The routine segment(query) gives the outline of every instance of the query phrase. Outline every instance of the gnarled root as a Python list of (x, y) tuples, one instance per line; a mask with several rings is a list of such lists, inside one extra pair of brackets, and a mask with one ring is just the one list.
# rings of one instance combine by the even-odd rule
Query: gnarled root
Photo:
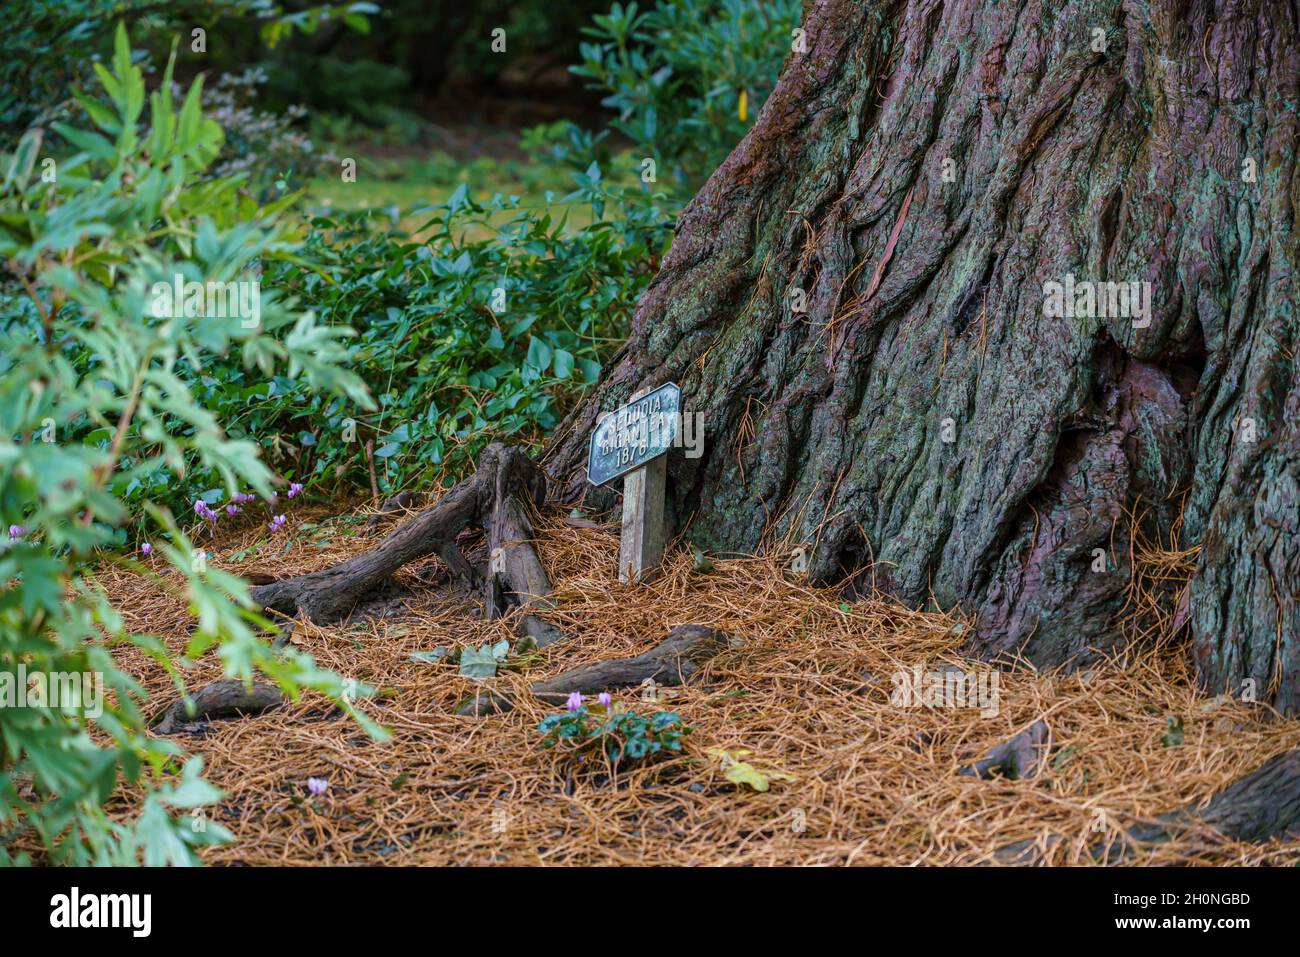
[(1039, 772), (1047, 755), (1050, 733), (1048, 726), (1043, 720), (1038, 720), (1034, 724), (993, 748), (983, 757), (960, 771), (963, 776), (973, 776), (985, 779), (1000, 777), (1011, 779), (1027, 779), (1035, 777)]
[[(1197, 802), (1160, 815), (1154, 821), (1140, 823), (1120, 833), (1094, 842), (1087, 851), (1093, 859), (1109, 864), (1124, 863), (1142, 844), (1157, 844), (1209, 827), (1231, 839), (1258, 843), (1300, 831), (1300, 751), (1289, 751), (1276, 756), (1254, 771), (1240, 778), (1216, 793), (1203, 806)], [(1036, 841), (1023, 841), (1003, 847), (994, 855), (1002, 863), (1026, 864), (1037, 863), (1041, 846)]]
[[(189, 699), (183, 698), (173, 703), (154, 723), (153, 730), (160, 734), (175, 734), (188, 724), (199, 721), (258, 714), (283, 703), (285, 698), (275, 686), (254, 682), (250, 686), (239, 680), (219, 680), (202, 688)], [(192, 703), (192, 711), (187, 706), (187, 700)]]
[[(534, 534), (529, 509), (544, 502), (547, 485), (545, 475), (523, 452), (495, 443), (483, 451), (477, 471), (434, 504), (387, 535), (376, 547), (334, 567), (253, 588), (250, 596), (264, 608), (293, 618), (300, 614), (321, 625), (345, 617), (365, 595), (388, 580), (401, 566), (434, 553), (443, 559), (453, 578), (472, 588), (484, 588), (487, 618), (500, 616), (516, 605), (542, 609), (550, 606), (551, 584), (531, 542)], [(489, 558), (486, 576), (479, 575), (455, 542), (462, 529), (482, 527), (488, 543)], [(521, 629), (543, 646), (561, 636), (557, 628), (529, 613), (522, 618)]]
[[(664, 640), (644, 653), (630, 658), (614, 659), (580, 666), (551, 679), (532, 684), (529, 691), (548, 703), (561, 704), (573, 693), (593, 694), (612, 689), (634, 687), (650, 679), (660, 685), (671, 686), (687, 682), (699, 672), (705, 662), (729, 646), (730, 640), (726, 634), (700, 625), (682, 625), (672, 630)], [(461, 715), (481, 715), (506, 711), (513, 707), (512, 702), (501, 694), (481, 690), (458, 709)]]

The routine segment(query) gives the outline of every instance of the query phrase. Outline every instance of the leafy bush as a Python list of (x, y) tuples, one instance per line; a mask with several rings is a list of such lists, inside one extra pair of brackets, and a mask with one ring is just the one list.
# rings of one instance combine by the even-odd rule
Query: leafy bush
[(193, 27), (211, 29), (224, 20), (230, 25), (227, 35), (234, 38), (249, 36), (272, 43), (295, 31), (312, 32), (321, 22), (332, 19), (361, 32), (369, 28), (367, 15), (379, 11), (372, 3), (324, 4), (288, 12), (271, 0), (179, 0), (165, 4), (141, 0), (13, 0), (5, 6), (5, 27), (0, 32), (0, 149), (11, 147), (26, 128), (64, 117), (65, 109), (73, 104), (69, 91), (91, 78), (91, 66), (112, 52), (113, 27), (123, 16), (131, 16), (139, 32), (169, 37), (179, 30), (188, 38)]
[[(305, 244), (311, 260), (326, 264), (323, 271), (289, 261), (273, 267), (274, 281), (310, 304), (325, 321), (355, 327), (361, 335), (352, 365), (376, 391), (379, 409), (367, 415), (331, 395), (309, 395), (300, 384), (227, 363), (190, 382), (205, 407), (217, 413), (233, 435), (256, 442), (282, 474), (319, 485), (369, 488), (372, 464), (381, 495), (426, 484), (447, 484), (464, 474), (484, 445), (495, 438), (536, 447), (588, 385), (623, 337), (636, 302), (657, 268), (682, 198), (646, 193), (632, 174), (627, 187), (611, 181), (606, 132), (591, 134), (566, 121), (536, 128), (524, 135), (525, 152), (570, 169), (577, 190), (560, 201), (548, 191), (543, 209), (503, 195), (481, 204), (462, 186), (442, 205), (407, 212), (434, 217), (408, 234), (381, 212), (317, 216)], [(701, 178), (731, 149), (749, 123), (738, 116), (738, 90), (745, 89), (751, 115), (774, 83), (799, 8), (788, 1), (760, 5), (674, 0), (645, 13), (618, 6), (592, 30), (607, 42), (584, 46), (584, 70), (612, 91), (621, 116), (614, 125), (660, 155), (672, 156), (683, 180), (691, 169)], [(186, 496), (213, 496), (211, 484), (189, 484)], [(550, 212), (558, 202), (574, 215), (557, 218)]]
[[(329, 695), (351, 713), (344, 681), (298, 653), (277, 654), (257, 635), (269, 625), (253, 612), (245, 582), (213, 567), (153, 497), (167, 498), (176, 479), (196, 469), (219, 478), (230, 495), (243, 484), (269, 497), (273, 478), (251, 443), (228, 437), (217, 416), (197, 402), (186, 381), (205, 375), (218, 358), (270, 376), (280, 366), (287, 381), (371, 408), (362, 380), (344, 368), (346, 329), (324, 325), (271, 288), (260, 296), (260, 322), (159, 308), (158, 287), (175, 279), (248, 283), (278, 261), (306, 264), (284, 201), (262, 208), (241, 192), (239, 178), (204, 178), (222, 143), (222, 129), (201, 114), (198, 81), (178, 108), (171, 96), (172, 63), (150, 102), (148, 129), (139, 129), (147, 91), (120, 27), (110, 68), (96, 67), (108, 100), (79, 97), (95, 129), (55, 128), (77, 152), (66, 159), (43, 153), (41, 133), (29, 131), (14, 154), (0, 157), (0, 259), (7, 267), (0, 293), (0, 527), (10, 528), (0, 554), (0, 862), (13, 862), (12, 838), (33, 830), (56, 863), (193, 863), (194, 847), (228, 837), (217, 824), (176, 821), (172, 810), (198, 811), (218, 796), (201, 778), (198, 758), (179, 765), (177, 745), (145, 735), (141, 687), (115, 666), (110, 647), (131, 644), (157, 660), (183, 688), (180, 671), (158, 636), (132, 633), (93, 576), (93, 568), (125, 534), (129, 500), (151, 517), (157, 545), (147, 573), (159, 586), (183, 597), (197, 620), (186, 661), (214, 649), (229, 677), (266, 674), (293, 697), (306, 688)], [(143, 811), (132, 820), (111, 819), (103, 807), (120, 780), (146, 785)], [(53, 699), (57, 676), (101, 677), (105, 695)], [(36, 676), (48, 691), (29, 697), (23, 676)]]
[(295, 94), (316, 111), (325, 111), (338, 119), (355, 121), (356, 125), (336, 129), (336, 139), (355, 139), (363, 130), (395, 124), (406, 133), (405, 141), (410, 142), (421, 132), (422, 119), (401, 106), (408, 99), (411, 77), (403, 68), (368, 60), (345, 59), (302, 51), (284, 51), (281, 56), (267, 64), (271, 94), (275, 99), (288, 100)]
[(541, 748), (561, 747), (573, 754), (600, 754), (616, 769), (624, 763), (638, 762), (668, 752), (681, 752), (683, 739), (691, 730), (676, 712), (657, 712), (647, 717), (613, 704), (608, 695), (602, 695), (599, 703), (589, 706), (582, 703), (582, 695), (575, 695), (570, 698), (569, 709), (562, 713), (549, 716), (539, 723), (538, 730), (543, 736)]
[(205, 407), (217, 413), (234, 435), (256, 442), (284, 475), (331, 485), (344, 481), (365, 489), (372, 460), (381, 492), (451, 481), (462, 475), (492, 438), (536, 447), (574, 399), (599, 376), (602, 359), (620, 342), (636, 300), (649, 281), (670, 235), (670, 222), (651, 196), (607, 184), (595, 166), (574, 176), (577, 188), (567, 202), (586, 206), (594, 222), (575, 232), (548, 210), (524, 208), (516, 197), (497, 197), (484, 207), (462, 186), (443, 204), (414, 211), (432, 217), (415, 240), (395, 228), (385, 230), (374, 213), (318, 217), (306, 242), (307, 258), (325, 263), (323, 271), (291, 260), (270, 267), (268, 277), (308, 301), (323, 320), (360, 330), (351, 366), (375, 391), (378, 409), (368, 414), (336, 396), (311, 393), (303, 383), (229, 363), (195, 379), (194, 389)]
[(583, 29), (595, 42), (581, 44), (582, 62), (570, 71), (589, 80), (589, 86), (607, 93), (602, 102), (619, 114), (611, 126), (631, 139), (641, 151), (690, 190), (697, 188), (740, 140), (773, 88), (801, 17), (801, 4), (795, 0), (657, 0), (653, 8), (641, 14), (636, 3), (614, 3), (608, 15), (593, 17), (594, 25)]

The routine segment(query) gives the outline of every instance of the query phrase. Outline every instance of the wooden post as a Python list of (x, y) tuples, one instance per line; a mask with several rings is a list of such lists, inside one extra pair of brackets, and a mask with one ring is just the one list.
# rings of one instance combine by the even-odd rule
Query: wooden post
[(620, 550), (619, 581), (642, 581), (660, 565), (665, 547), (664, 513), (667, 455), (656, 458), (625, 475)]
[[(630, 472), (624, 477), (622, 522), (620, 544), (619, 578), (621, 582), (640, 582), (659, 567), (664, 551), (664, 508), (667, 455), (653, 459), (645, 465)], [(635, 402), (653, 390), (643, 389), (633, 393), (628, 403)]]
[(676, 384), (669, 382), (656, 387), (637, 391), (625, 405), (601, 417), (590, 437), (587, 476), (589, 482), (598, 487), (610, 484), (621, 476), (623, 480), (623, 506), (619, 562), (619, 581), (643, 582), (654, 574), (662, 560), (666, 542), (664, 520), (668, 453), (678, 441), (681, 415), (681, 392)]

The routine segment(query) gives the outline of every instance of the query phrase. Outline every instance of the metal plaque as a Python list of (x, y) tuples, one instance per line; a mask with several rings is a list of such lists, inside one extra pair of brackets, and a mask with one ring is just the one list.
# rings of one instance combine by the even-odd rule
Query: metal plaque
[(631, 471), (664, 454), (681, 440), (681, 392), (676, 384), (667, 383), (603, 416), (591, 435), (587, 479), (594, 485), (603, 485)]

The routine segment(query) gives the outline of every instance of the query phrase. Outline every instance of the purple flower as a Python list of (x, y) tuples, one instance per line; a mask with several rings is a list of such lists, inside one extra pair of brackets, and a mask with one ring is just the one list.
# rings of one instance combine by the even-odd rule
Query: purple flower
[(228, 504), (226, 507), (226, 513), (232, 516), (242, 511), (237, 505), (233, 504)]
[(578, 692), (572, 692), (568, 698), (566, 706), (569, 711), (576, 711), (581, 708), (584, 700), (583, 695)]
[(603, 692), (598, 695), (598, 702), (607, 709), (612, 704), (612, 698), (610, 694), (606, 692)]
[(275, 516), (269, 524), (269, 528), (273, 530), (277, 530), (285, 525), (287, 520), (283, 514)]
[(25, 527), (17, 524), (11, 524), (9, 528), (9, 535), (12, 540), (17, 540), (22, 538), (26, 533)]
[(141, 550), (142, 554), (147, 556), (151, 554), (153, 550), (152, 545), (148, 542), (142, 543)]
[(291, 499), (302, 493), (303, 489), (303, 484), (294, 482), (296, 483), (291, 483), (290, 488), (287, 494)]
[(326, 790), (328, 786), (328, 781), (323, 778), (318, 778), (312, 777), (307, 780), (307, 786), (310, 793), (316, 796), (322, 795)]

